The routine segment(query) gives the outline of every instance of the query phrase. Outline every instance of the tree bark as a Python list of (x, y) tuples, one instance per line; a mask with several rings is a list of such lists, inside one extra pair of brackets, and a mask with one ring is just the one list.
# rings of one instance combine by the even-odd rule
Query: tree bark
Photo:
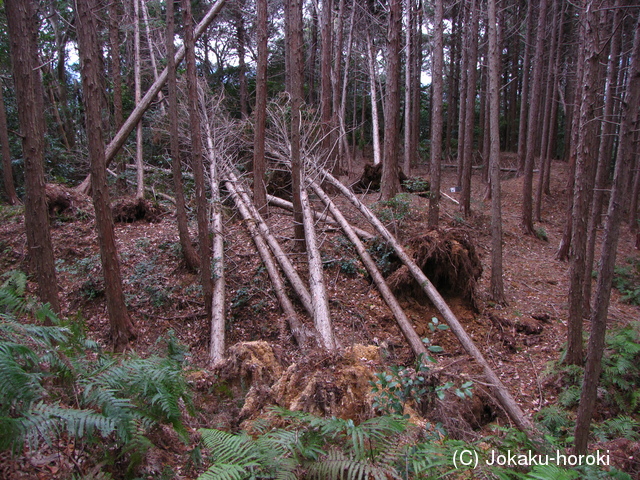
[(332, 129), (331, 121), (332, 117), (332, 87), (331, 83), (333, 42), (332, 28), (333, 16), (333, 0), (322, 0), (321, 23), (321, 69), (320, 73), (321, 79), (321, 105), (320, 105), (323, 136), (322, 148), (327, 156), (331, 149), (331, 137), (330, 133)]
[(491, 235), (492, 241), (491, 264), (490, 294), (493, 301), (498, 304), (505, 304), (506, 300), (504, 292), (502, 261), (502, 233), (501, 198), (500, 169), (500, 128), (499, 121), (500, 95), (499, 91), (500, 54), (498, 42), (496, 6), (496, 0), (488, 0), (489, 56), (489, 118), (490, 140), (490, 170), (492, 215), (491, 220)]
[(527, 11), (526, 30), (524, 42), (524, 54), (522, 72), (522, 85), (519, 122), (518, 139), (518, 149), (517, 153), (518, 163), (518, 171), (524, 173), (526, 152), (527, 148), (527, 131), (528, 109), (530, 105), (529, 98), (530, 74), (530, 65), (531, 39), (533, 35), (534, 17), (534, 1), (527, 1)]
[(385, 112), (384, 155), (381, 183), (381, 196), (382, 200), (388, 200), (395, 196), (400, 190), (400, 185), (398, 168), (399, 156), (400, 112), (400, 93), (399, 89), (400, 71), (400, 40), (402, 25), (402, 9), (400, 0), (390, 0), (389, 23), (388, 28), (387, 67)]
[(529, 106), (527, 125), (527, 141), (524, 168), (522, 210), (522, 228), (525, 234), (534, 235), (533, 218), (533, 203), (532, 199), (533, 189), (533, 172), (535, 160), (535, 154), (537, 150), (537, 134), (538, 118), (540, 107), (540, 99), (542, 79), (543, 55), (547, 6), (547, 0), (540, 0), (538, 19), (535, 51), (533, 61), (533, 71), (531, 83), (531, 92)]
[(60, 312), (53, 249), (50, 232), (48, 210), (45, 192), (44, 165), (45, 132), (43, 90), (40, 74), (38, 56), (37, 37), (38, 33), (36, 29), (39, 22), (37, 17), (36, 6), (32, 0), (7, 0), (5, 4), (7, 19), (15, 89), (22, 140), (25, 176), (25, 225), (28, 249), (32, 270), (37, 278), (39, 298), (43, 302), (49, 302), (55, 312)]
[(302, 251), (306, 248), (305, 243), (305, 233), (303, 221), (301, 193), (302, 189), (302, 164), (300, 138), (301, 114), (301, 105), (303, 98), (303, 59), (302, 50), (303, 46), (302, 37), (302, 0), (287, 0), (287, 8), (289, 19), (289, 25), (290, 85), (291, 111), (291, 125), (290, 130), (292, 186), (292, 193), (294, 208), (294, 238), (296, 242), (296, 248)]
[(607, 317), (615, 265), (620, 226), (626, 202), (626, 188), (633, 156), (633, 143), (634, 129), (638, 128), (638, 111), (640, 107), (640, 19), (636, 23), (631, 63), (627, 78), (626, 93), (622, 108), (619, 145), (610, 202), (606, 221), (593, 311), (591, 315), (591, 328), (581, 396), (576, 419), (574, 451), (578, 454), (586, 454), (592, 416), (597, 398), (597, 391), (601, 372), (606, 330)]
[(439, 211), (442, 155), (443, 113), (443, 73), (444, 55), (443, 46), (444, 26), (443, 22), (444, 12), (443, 0), (436, 0), (435, 6), (432, 84), (432, 104), (431, 159), (430, 173), (431, 185), (431, 192), (429, 203), (428, 223), (431, 228), (437, 228), (439, 221)]
[(9, 140), (6, 113), (4, 98), (4, 94), (2, 86), (0, 84), (0, 155), (2, 156), (3, 174), (3, 183), (6, 197), (9, 205), (17, 205), (19, 201), (15, 188)]
[[(140, 8), (139, 4), (141, 0), (133, 0), (134, 22), (134, 65), (135, 105), (139, 105), (141, 98), (141, 62), (140, 39)], [(143, 152), (143, 138), (142, 121), (137, 123), (136, 132), (136, 155), (135, 159), (136, 163), (137, 182), (136, 199), (144, 199), (144, 175)]]
[(376, 166), (381, 163), (380, 130), (379, 123), (378, 101), (377, 94), (375, 60), (373, 41), (371, 35), (367, 30), (367, 52), (369, 71), (369, 79), (371, 99), (372, 123), (373, 150), (374, 156), (373, 162)]
[(103, 75), (101, 62), (102, 56), (98, 38), (99, 27), (97, 21), (100, 9), (95, 0), (77, 0), (75, 6), (85, 111), (86, 129), (88, 134), (89, 152), (93, 182), (92, 193), (96, 219), (96, 226), (101, 255), (104, 278), (106, 300), (111, 329), (111, 338), (115, 351), (124, 351), (135, 337), (136, 333), (126, 308), (122, 287), (119, 261), (116, 244), (107, 181), (101, 118), (103, 91), (101, 80)]
[(583, 287), (585, 279), (587, 224), (590, 208), (589, 198), (592, 196), (595, 179), (595, 156), (594, 140), (597, 136), (597, 124), (594, 120), (595, 112), (597, 79), (599, 67), (599, 55), (597, 14), (592, 10), (598, 6), (593, 0), (585, 0), (581, 12), (584, 19), (582, 47), (584, 52), (584, 76), (579, 114), (580, 122), (578, 140), (576, 147), (577, 153), (572, 218), (572, 230), (570, 256), (570, 266), (569, 309), (567, 325), (567, 353), (565, 361), (569, 364), (579, 365), (583, 364), (583, 347), (582, 343), (583, 323)]
[(174, 40), (175, 30), (174, 1), (170, 0), (167, 4), (167, 33), (166, 40), (168, 81), (168, 103), (170, 150), (172, 161), (172, 174), (175, 193), (176, 217), (182, 254), (188, 269), (195, 272), (198, 268), (200, 260), (193, 246), (189, 231), (184, 192), (179, 143), (177, 85), (174, 53), (175, 49)]

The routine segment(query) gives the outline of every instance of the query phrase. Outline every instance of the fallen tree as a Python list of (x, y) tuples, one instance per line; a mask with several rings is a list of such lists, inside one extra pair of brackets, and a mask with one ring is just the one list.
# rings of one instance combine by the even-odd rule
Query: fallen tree
[(406, 266), (431, 301), (441, 314), (451, 330), (456, 336), (464, 348), (482, 368), (494, 395), (509, 417), (519, 429), (539, 437), (538, 433), (531, 421), (526, 417), (507, 389), (498, 377), (437, 290), (418, 266), (376, 216), (345, 186), (326, 170), (322, 169), (321, 172), (324, 178), (347, 198), (364, 216), (374, 227), (378, 232), (394, 249), (397, 255)]

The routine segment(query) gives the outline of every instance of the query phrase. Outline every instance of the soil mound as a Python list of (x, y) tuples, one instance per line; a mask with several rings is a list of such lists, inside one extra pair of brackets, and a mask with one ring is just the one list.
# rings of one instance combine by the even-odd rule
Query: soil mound
[[(357, 193), (362, 193), (380, 190), (382, 173), (382, 164), (375, 165), (365, 164), (363, 173), (359, 181), (353, 185), (353, 191)], [(406, 175), (400, 170), (398, 170), (399, 179), (401, 184), (407, 179)]]
[[(477, 311), (478, 305), (476, 294), (477, 282), (482, 273), (482, 266), (474, 244), (468, 233), (461, 229), (433, 229), (422, 235), (415, 237), (409, 241), (408, 246), (413, 255), (413, 259), (442, 295), (458, 297), (466, 301), (470, 307)], [(426, 301), (426, 296), (422, 289), (414, 279), (406, 266), (402, 266), (392, 274), (387, 280), (391, 289), (399, 296), (409, 296), (421, 301)]]

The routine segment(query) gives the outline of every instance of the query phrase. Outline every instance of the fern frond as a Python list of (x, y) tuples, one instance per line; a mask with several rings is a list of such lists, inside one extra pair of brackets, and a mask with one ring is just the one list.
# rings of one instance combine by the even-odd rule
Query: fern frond
[(349, 480), (367, 480), (371, 478), (378, 479), (401, 479), (393, 465), (381, 463), (367, 459), (355, 459), (346, 455), (343, 451), (333, 450), (328, 453), (326, 457), (316, 462), (310, 466), (308, 471), (311, 478), (322, 480), (344, 479)]

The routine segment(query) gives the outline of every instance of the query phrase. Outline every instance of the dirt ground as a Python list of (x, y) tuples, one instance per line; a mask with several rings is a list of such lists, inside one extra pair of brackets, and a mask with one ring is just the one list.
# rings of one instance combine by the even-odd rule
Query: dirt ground
[[(335, 335), (344, 349), (376, 347), (376, 353), (346, 354), (338, 359), (321, 351), (301, 352), (292, 341), (267, 276), (241, 220), (228, 203), (225, 209), (225, 239), (227, 278), (227, 346), (248, 342), (265, 342), (273, 365), (265, 365), (252, 393), (249, 385), (229, 380), (251, 374), (245, 366), (259, 361), (240, 362), (235, 370), (212, 372), (206, 367), (209, 327), (206, 323), (198, 276), (187, 271), (181, 261), (177, 229), (169, 205), (156, 223), (141, 221), (115, 224), (126, 299), (139, 336), (132, 347), (143, 355), (155, 351), (158, 339), (171, 331), (190, 348), (192, 368), (190, 380), (199, 394), (200, 414), (189, 422), (191, 427), (214, 426), (237, 428), (265, 405), (256, 405), (253, 412), (247, 411), (243, 395), (255, 401), (268, 388), (265, 398), (304, 405), (304, 395), (289, 392), (287, 382), (295, 382), (293, 364), (316, 376), (315, 385), (304, 384), (315, 392), (332, 392), (322, 381), (336, 377), (336, 368), (356, 378), (363, 373), (360, 365), (369, 366), (370, 373), (389, 364), (409, 365), (414, 358), (388, 310), (344, 236), (333, 229), (325, 228), (320, 238)], [(567, 199), (567, 165), (554, 161), (550, 197), (544, 197), (542, 221), (535, 226), (548, 240), (521, 234), (520, 217), (522, 178), (503, 177), (504, 282), (508, 304), (500, 307), (487, 300), (490, 269), (490, 201), (484, 199), (486, 189), (477, 170), (473, 179), (472, 216), (465, 219), (456, 204), (447, 198), (442, 199), (441, 216), (443, 228), (463, 228), (472, 239), (484, 270), (477, 287), (478, 311), (474, 311), (465, 301), (453, 295), (447, 298), (452, 309), (523, 410), (531, 416), (541, 408), (554, 403), (556, 393), (545, 386), (544, 372), (549, 362), (559, 358), (566, 334), (568, 278), (569, 264), (555, 259), (566, 217)], [(109, 331), (91, 203), (88, 199), (74, 199), (71, 211), (57, 213), (51, 223), (64, 316), (83, 318), (91, 335), (107, 347)], [(430, 319), (440, 316), (429, 302), (404, 297), (401, 302), (419, 335), (426, 336), (445, 350), (437, 356), (444, 376), (474, 379), (480, 392), (484, 379), (450, 331), (430, 332)], [(22, 215), (4, 217), (0, 226), (0, 271), (27, 269), (26, 240)], [(428, 199), (410, 194), (410, 212), (403, 220), (389, 225), (403, 243), (426, 230)], [(640, 319), (640, 308), (621, 302), (619, 293), (614, 288), (609, 313), (610, 327)], [(285, 247), (291, 249), (291, 215), (271, 206), (268, 222)], [(639, 255), (627, 226), (620, 237), (618, 263)], [(373, 233), (373, 229), (341, 197), (335, 200), (353, 223)], [(456, 183), (454, 170), (444, 170), (442, 189), (455, 199), (460, 193), (448, 193)], [(333, 413), (330, 399), (352, 387), (345, 384), (323, 398), (326, 406), (317, 408), (318, 413)], [(304, 277), (304, 255), (291, 252), (291, 258)], [(360, 195), (370, 206), (379, 200), (377, 192)], [(344, 408), (344, 415), (365, 415), (363, 408)], [(492, 419), (504, 424), (509, 421), (497, 408)], [(350, 394), (351, 407), (363, 401), (354, 389)], [(296, 305), (303, 321), (311, 325), (300, 304)], [(411, 175), (428, 177), (422, 166)], [(279, 387), (270, 388), (278, 378), (283, 379)], [(192, 238), (196, 239), (196, 223), (192, 223)], [(226, 377), (224, 388), (217, 381)]]

